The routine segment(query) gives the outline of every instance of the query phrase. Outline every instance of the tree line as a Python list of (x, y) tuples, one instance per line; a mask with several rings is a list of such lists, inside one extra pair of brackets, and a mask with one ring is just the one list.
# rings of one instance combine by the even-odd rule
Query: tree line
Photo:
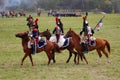
[(13, 7), (14, 6), (6, 8), (9, 9), (21, 9), (29, 11), (36, 11), (38, 7), (39, 8), (44, 9), (44, 10), (57, 9), (57, 10), (64, 9), (80, 9), (82, 11), (99, 11), (109, 13), (120, 13), (120, 0), (30, 0), (31, 2), (32, 3), (28, 2), (30, 3), (26, 5), (23, 1), (19, 6)]

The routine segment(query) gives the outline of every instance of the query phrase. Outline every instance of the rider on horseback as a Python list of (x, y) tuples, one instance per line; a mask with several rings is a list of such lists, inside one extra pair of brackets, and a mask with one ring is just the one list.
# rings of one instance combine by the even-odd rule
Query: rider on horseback
[(83, 47), (83, 52), (86, 52), (84, 53), (88, 52), (88, 45), (90, 42), (91, 35), (92, 37), (94, 33), (93, 29), (89, 26), (89, 25), (86, 19), (87, 19), (87, 12), (85, 17), (83, 17), (83, 27), (81, 32), (80, 30), (80, 37), (84, 31), (84, 36), (81, 42), (81, 43)]
[(58, 44), (60, 37), (61, 33), (62, 34), (61, 30), (59, 26), (56, 26), (53, 31), (53, 34), (55, 34), (57, 41)]
[(39, 33), (38, 29), (37, 29), (35, 24), (32, 25), (32, 26), (30, 38), (31, 38), (31, 43), (30, 41), (32, 49), (32, 53), (35, 54), (36, 52), (36, 44), (38, 44), (39, 40), (38, 39)]
[(60, 30), (61, 28), (62, 34), (64, 34), (63, 25), (63, 24), (60, 19), (60, 17), (56, 16), (56, 25), (59, 26)]
[[(90, 43), (90, 37), (92, 37), (94, 33), (93, 29), (89, 26), (88, 22), (86, 20), (85, 25), (85, 26), (82, 30), (81, 32), (80, 30), (80, 34), (81, 36), (84, 31), (84, 36), (87, 41), (87, 43)], [(85, 28), (86, 28), (86, 29), (85, 30)]]
[(41, 40), (43, 39), (39, 36), (38, 23), (37, 25), (38, 21), (38, 17), (33, 24), (30, 32), (31, 36), (31, 44), (33, 53), (36, 53), (36, 46), (40, 41)]
[(36, 41), (36, 43), (38, 43), (39, 31), (36, 27), (35, 23), (34, 25), (33, 23), (32, 30), (32, 36)]

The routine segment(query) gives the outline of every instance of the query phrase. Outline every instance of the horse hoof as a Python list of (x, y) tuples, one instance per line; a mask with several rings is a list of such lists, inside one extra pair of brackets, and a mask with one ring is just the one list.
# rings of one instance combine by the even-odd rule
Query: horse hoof
[(109, 64), (111, 64), (111, 61), (108, 61)]
[(36, 66), (34, 64), (31, 66)]
[(49, 62), (48, 65), (50, 64)]
[(53, 62), (54, 63), (56, 63), (55, 59)]
[(78, 64), (76, 63), (78, 62), (74, 61), (75, 64)]
[(69, 61), (66, 61), (66, 63), (69, 63)]
[(55, 63), (57, 62), (52, 62)]

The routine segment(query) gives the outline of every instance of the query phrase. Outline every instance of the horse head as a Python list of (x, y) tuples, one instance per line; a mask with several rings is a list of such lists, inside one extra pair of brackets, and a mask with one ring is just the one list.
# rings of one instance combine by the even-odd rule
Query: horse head
[(64, 37), (65, 38), (72, 37), (72, 33), (71, 32), (72, 30), (71, 27)]
[(75, 32), (75, 31), (70, 28), (69, 30), (64, 37), (65, 38), (71, 37), (75, 39), (80, 40), (80, 36), (76, 33)]
[(50, 30), (47, 29), (47, 30), (39, 33), (41, 37), (46, 37), (47, 39), (48, 41), (49, 39), (52, 35), (51, 36)]
[(23, 39), (24, 38), (28, 38), (28, 33), (30, 32), (27, 31), (25, 32), (20, 32), (15, 35), (15, 36)]

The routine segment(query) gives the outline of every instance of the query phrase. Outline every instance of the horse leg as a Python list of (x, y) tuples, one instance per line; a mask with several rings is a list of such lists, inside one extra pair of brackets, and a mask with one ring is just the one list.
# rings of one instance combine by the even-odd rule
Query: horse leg
[(48, 66), (50, 64), (51, 58), (50, 59), (49, 55), (47, 55), (48, 57)]
[(73, 53), (74, 55), (74, 62), (76, 65), (76, 58), (78, 53), (74, 51)]
[(51, 59), (53, 59), (53, 55), (50, 50), (49, 52), (46, 51), (48, 58), (48, 66), (50, 63)]
[(34, 66), (34, 65), (31, 54), (29, 54), (29, 56), (32, 66)]
[(52, 52), (53, 56), (53, 63), (55, 63), (56, 62), (55, 57), (55, 50), (53, 48)]
[[(80, 55), (81, 61), (83, 61), (83, 58), (81, 54)], [(76, 52), (76, 54), (77, 54), (77, 53)]]
[(22, 57), (21, 66), (22, 66), (24, 61), (28, 55), (25, 53), (23, 59)]
[(77, 57), (78, 61), (77, 64), (79, 64), (79, 58), (80, 54), (78, 54), (78, 59)]
[(107, 62), (110, 63), (112, 62), (109, 60), (109, 56), (107, 51), (106, 53), (105, 47), (102, 51), (107, 58)]
[(69, 52), (69, 57), (66, 62), (67, 63), (68, 63), (72, 56), (72, 52), (70, 50)]
[(97, 49), (97, 52), (99, 56), (96, 61), (97, 64), (98, 62), (102, 56), (101, 52), (102, 51)]
[[(83, 52), (82, 55), (86, 63), (87, 65), (88, 63), (88, 62)], [(80, 56), (81, 56), (81, 55), (80, 54)]]

